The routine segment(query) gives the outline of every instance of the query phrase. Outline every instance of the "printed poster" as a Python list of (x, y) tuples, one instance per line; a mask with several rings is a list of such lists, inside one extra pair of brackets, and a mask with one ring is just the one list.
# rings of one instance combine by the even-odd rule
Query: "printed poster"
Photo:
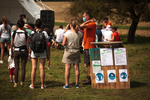
[(127, 65), (126, 51), (126, 48), (115, 48), (114, 51), (115, 65)]
[(92, 60), (93, 72), (93, 73), (97, 73), (101, 72), (101, 65), (100, 60), (94, 60), (93, 62)]
[(113, 61), (112, 52), (112, 48), (103, 48), (101, 49), (100, 50), (101, 64), (103, 66), (108, 66), (113, 65)]
[(119, 69), (119, 78), (120, 82), (128, 82), (128, 76), (127, 69)]
[(114, 70), (107, 70), (108, 82), (109, 83), (116, 82), (116, 71)]
[(95, 83), (104, 83), (104, 73), (102, 69), (101, 72), (97, 73), (95, 73)]

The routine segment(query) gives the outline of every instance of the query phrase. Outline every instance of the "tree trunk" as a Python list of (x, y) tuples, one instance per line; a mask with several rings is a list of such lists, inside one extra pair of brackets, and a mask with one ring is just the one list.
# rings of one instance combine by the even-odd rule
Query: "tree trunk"
[(128, 34), (128, 38), (127, 42), (130, 43), (134, 43), (134, 39), (136, 30), (139, 20), (140, 17), (135, 17), (137, 18), (133, 19), (131, 26), (130, 26)]

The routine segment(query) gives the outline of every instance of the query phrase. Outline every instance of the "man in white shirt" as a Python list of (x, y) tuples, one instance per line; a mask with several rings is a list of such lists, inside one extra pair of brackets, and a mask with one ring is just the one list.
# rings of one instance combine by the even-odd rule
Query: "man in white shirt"
[(59, 29), (57, 29), (55, 33), (56, 39), (56, 41), (54, 42), (58, 43), (56, 42), (61, 43), (62, 43), (63, 39), (64, 31), (62, 24), (61, 26), (60, 24)]
[(111, 32), (110, 28), (106, 28), (106, 30), (103, 34), (102, 32), (103, 37), (103, 41), (105, 41), (110, 40), (112, 35), (112, 30)]

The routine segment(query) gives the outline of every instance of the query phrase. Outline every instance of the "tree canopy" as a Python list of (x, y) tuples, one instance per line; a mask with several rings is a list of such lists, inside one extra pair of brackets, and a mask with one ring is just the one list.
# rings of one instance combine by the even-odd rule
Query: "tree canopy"
[(128, 42), (130, 43), (134, 43), (134, 38), (136, 29), (139, 22), (140, 21), (150, 21), (150, 0), (74, 0), (74, 2), (71, 6), (69, 11), (70, 11), (71, 16), (75, 17), (80, 23), (82, 19), (82, 14), (86, 11), (90, 11), (92, 14), (93, 18), (95, 18), (98, 22), (102, 21), (103, 18), (107, 16), (108, 17), (112, 20), (117, 24), (125, 24), (130, 23), (131, 25), (128, 34)]

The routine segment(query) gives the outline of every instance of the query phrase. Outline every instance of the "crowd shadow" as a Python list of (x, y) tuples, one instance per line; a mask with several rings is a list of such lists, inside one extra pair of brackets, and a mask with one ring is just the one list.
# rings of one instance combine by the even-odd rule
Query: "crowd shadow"
[(63, 87), (64, 83), (63, 82), (55, 81), (47, 81), (45, 82), (48, 87)]
[(147, 85), (147, 83), (137, 82), (135, 81), (131, 81), (130, 83), (130, 87), (133, 88), (142, 87)]

